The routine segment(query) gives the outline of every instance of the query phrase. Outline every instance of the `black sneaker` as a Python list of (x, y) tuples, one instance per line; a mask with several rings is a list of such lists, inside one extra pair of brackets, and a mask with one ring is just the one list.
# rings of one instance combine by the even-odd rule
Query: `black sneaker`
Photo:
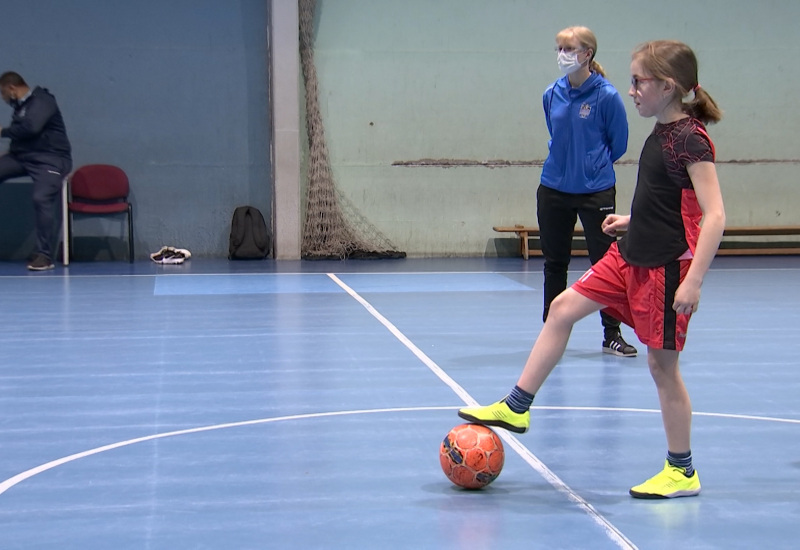
[(151, 259), (157, 262), (161, 260), (165, 254), (172, 250), (175, 250), (171, 247), (167, 246), (163, 246), (160, 250), (154, 253), (150, 254)]
[(180, 251), (174, 249), (167, 253), (166, 253), (162, 259), (159, 263), (172, 265), (184, 263), (186, 256)]
[(156, 263), (161, 264), (182, 264), (187, 259), (191, 258), (191, 253), (186, 249), (181, 249), (168, 246), (164, 246), (157, 252), (150, 255), (151, 259)]
[(34, 271), (43, 271), (47, 270), (54, 269), (54, 264), (48, 257), (40, 253), (34, 255), (32, 260), (28, 263), (27, 268)]
[(633, 357), (637, 356), (637, 349), (624, 340), (620, 332), (617, 332), (606, 337), (601, 348), (603, 352), (623, 357)]

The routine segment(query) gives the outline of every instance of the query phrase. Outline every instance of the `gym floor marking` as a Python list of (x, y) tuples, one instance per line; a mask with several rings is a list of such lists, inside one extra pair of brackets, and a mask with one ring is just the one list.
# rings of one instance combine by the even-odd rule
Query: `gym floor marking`
[[(621, 548), (636, 548), (636, 546), (590, 504), (567, 485), (538, 458), (512, 435), (507, 433), (501, 433), (501, 437), (538, 473), (559, 492), (565, 494), (569, 500), (575, 503), (590, 516), (592, 520), (602, 528), (610, 539)], [(478, 405), (477, 401), (462, 387), (411, 341), (385, 317), (367, 301), (334, 274), (328, 273), (329, 277), (359, 303), (384, 326), (406, 347), (430, 369), (433, 373), (449, 387), (469, 406), (474, 406)]]
[[(390, 321), (382, 314), (383, 308), (379, 311), (358, 293), (376, 293), (382, 295), (381, 300), (386, 300), (387, 308), (393, 305), (394, 295), (398, 292), (428, 292), (440, 294), (436, 277), (443, 274), (464, 273), (475, 273), (470, 271), (463, 272), (458, 270), (441, 272), (417, 271), (382, 273), (338, 272), (336, 267), (329, 266), (313, 273), (260, 273), (259, 277), (274, 278), (274, 275), (316, 275), (312, 278), (301, 277), (305, 281), (301, 284), (252, 285), (250, 281), (253, 277), (248, 273), (229, 273), (225, 274), (199, 273), (181, 273), (198, 282), (193, 286), (205, 291), (201, 286), (210, 284), (210, 277), (215, 280), (233, 278), (237, 280), (226, 288), (226, 293), (240, 294), (263, 293), (299, 292), (303, 293), (318, 292), (339, 293), (342, 289), (348, 294), (350, 298), (359, 304), (370, 313), (370, 318), (361, 318), (359, 327), (372, 331), (368, 328), (376, 319), (383, 327), (374, 327), (379, 333), (384, 329), (389, 331), (393, 336), (421, 362), (428, 368), (422, 370), (423, 374), (428, 371), (433, 372), (437, 377), (441, 381), (465, 403), (473, 406), (477, 402), (465, 389), (468, 385), (468, 380), (473, 380), (476, 376), (468, 377), (473, 374), (473, 366), (485, 363), (485, 357), (480, 354), (493, 353), (489, 346), (491, 342), (480, 342), (475, 345), (478, 350), (472, 363), (466, 365), (470, 369), (465, 380), (458, 380), (466, 386), (462, 386), (452, 378), (438, 365), (442, 363), (446, 368), (452, 358), (443, 352), (444, 360), (430, 352), (435, 361), (425, 353)], [(62, 450), (48, 456), (69, 455), (23, 471), (4, 481), (0, 480), (0, 498), (7, 499), (5, 503), (15, 503), (14, 499), (18, 494), (15, 490), (9, 494), (4, 494), (14, 487), (42, 473), (56, 469), (61, 466), (98, 455), (112, 450), (128, 448), (136, 444), (178, 436), (207, 433), (216, 430), (271, 424), (277, 428), (276, 422), (303, 420), (323, 419), (327, 417), (342, 418), (335, 423), (346, 423), (345, 417), (356, 418), (355, 415), (376, 414), (387, 414), (392, 416), (403, 413), (423, 413), (431, 411), (453, 411), (462, 405), (454, 405), (452, 400), (448, 399), (448, 406), (428, 406), (428, 404), (440, 402), (438, 397), (423, 398), (421, 402), (412, 403), (416, 407), (405, 407), (404, 401), (384, 403), (395, 407), (389, 408), (384, 408), (382, 403), (371, 403), (366, 407), (359, 407), (355, 409), (350, 409), (343, 403), (326, 405), (324, 401), (302, 411), (306, 414), (297, 414), (266, 417), (264, 413), (250, 414), (245, 410), (233, 417), (220, 418), (226, 423), (213, 424), (217, 420), (216, 415), (206, 416), (199, 422), (190, 420), (180, 425), (181, 429), (162, 433), (157, 433), (135, 437), (150, 430), (157, 431), (159, 428), (148, 428), (146, 424), (141, 426), (139, 434), (128, 432), (127, 436), (133, 438), (105, 445), (101, 439), (97, 444), (102, 445), (91, 449), (79, 452), (80, 448), (58, 447)], [(570, 488), (519, 441), (518, 437), (498, 429), (499, 436), (526, 462), (524, 463), (535, 471), (551, 486), (556, 489), (555, 494), (543, 484), (537, 483), (538, 488), (545, 487), (545, 492), (549, 492), (556, 500), (566, 504), (565, 509), (571, 509), (573, 513), (581, 510), (580, 514), (573, 514), (579, 526), (586, 526), (593, 525), (590, 535), (599, 545), (600, 541), (595, 527), (600, 526), (606, 534), (601, 538), (607, 541), (605, 545), (611, 545), (622, 548), (637, 548), (631, 539), (638, 541), (637, 537), (647, 536), (653, 531), (668, 532), (670, 528), (651, 521), (642, 513), (642, 509), (647, 510), (655, 509), (668, 515), (679, 509), (670, 506), (639, 508), (641, 507), (625, 508), (633, 513), (632, 518), (626, 515), (627, 521), (620, 516), (614, 520), (627, 534), (622, 534), (619, 529), (608, 521), (589, 504), (586, 499), (592, 500), (592, 494), (603, 504), (594, 504), (605, 514), (614, 517), (615, 509), (625, 505), (623, 499), (620, 503), (608, 501), (611, 497), (604, 491), (598, 494), (587, 488), (587, 480), (577, 475), (575, 480), (567, 476), (580, 474), (580, 470), (566, 469), (569, 473), (563, 474), (572, 484), (576, 483), (583, 488), (581, 492), (587, 491), (585, 499)], [(709, 407), (716, 410), (727, 409), (732, 412), (693, 412), (695, 417), (711, 417), (720, 419), (743, 420), (750, 422), (767, 422), (772, 423), (773, 429), (763, 429), (758, 425), (746, 427), (749, 434), (760, 437), (761, 432), (776, 434), (787, 442), (796, 441), (794, 427), (800, 424), (800, 418), (789, 418), (784, 416), (800, 417), (795, 406), (788, 408), (760, 408), (744, 412), (753, 414), (737, 414), (732, 411), (741, 410), (734, 399), (718, 399)], [(540, 411), (556, 411), (555, 419), (566, 419), (580, 423), (583, 417), (583, 412), (596, 414), (600, 412), (600, 420), (612, 420), (618, 418), (622, 423), (633, 422), (638, 422), (637, 415), (645, 414), (650, 416), (661, 414), (657, 408), (649, 408), (650, 401), (638, 402), (634, 405), (645, 405), (641, 408), (615, 406), (624, 404), (606, 400), (597, 405), (610, 405), (608, 406), (536, 406), (532, 409)], [(464, 284), (464, 291), (473, 290), (488, 292), (497, 292), (502, 290), (527, 291), (534, 290), (533, 286), (524, 284), (512, 279), (514, 284), (509, 285), (502, 281), (496, 281), (494, 277), (503, 277), (518, 273), (540, 276), (529, 271), (496, 271), (490, 270), (477, 277), (469, 276), (467, 282), (460, 277), (457, 279)], [(154, 289), (160, 290), (167, 294), (176, 294), (173, 283), (185, 277), (174, 277), (166, 272), (146, 273), (141, 275), (132, 273), (126, 274), (117, 274), (114, 278), (137, 277), (154, 277), (153, 289), (145, 285), (140, 285), (147, 295)], [(595, 378), (602, 376), (601, 381), (605, 384), (611, 384), (613, 389), (623, 389), (634, 382), (633, 378), (627, 376), (624, 370), (620, 371), (612, 368), (602, 371), (602, 375), (590, 374), (593, 378), (589, 381), (593, 383)], [(778, 277), (778, 282), (785, 287), (788, 283), (790, 291), (791, 286), (785, 273), (794, 273), (798, 271), (794, 268), (748, 269), (728, 268), (714, 269), (716, 273), (727, 272), (742, 272), (746, 273), (758, 271), (775, 272), (784, 272), (782, 276)], [(17, 462), (18, 466), (7, 472), (6, 476), (14, 474), (14, 470), (19, 470), (46, 458), (40, 458), (41, 454), (28, 454), (26, 459), (21, 452), (20, 457), (24, 459), (22, 463)], [(791, 369), (791, 359), (787, 362), (782, 355), (777, 355), (773, 361), (758, 363), (763, 366), (772, 365), (779, 365), (784, 369)], [(30, 487), (46, 495), (49, 493), (49, 485), (41, 479)], [(714, 537), (722, 536), (732, 540), (732, 536), (722, 523), (724, 532), (715, 533), (713, 530), (705, 529), (701, 532)], [(728, 504), (739, 505), (739, 499), (734, 495), (719, 493), (718, 498), (727, 500)], [(105, 276), (87, 275), (76, 273), (75, 275), (65, 279), (64, 283), (69, 288), (69, 279), (76, 281), (82, 278), (92, 278)], [(421, 275), (421, 277), (411, 277), (409, 285), (400, 284), (393, 281), (392, 277), (403, 277), (412, 275)], [(719, 515), (712, 499), (705, 508), (710, 517)], [(786, 326), (791, 324), (787, 323), (779, 327), (773, 328), (769, 334), (791, 330)], [(691, 533), (700, 532), (700, 528), (687, 521), (686, 525)], [(788, 381), (782, 385), (777, 387), (782, 388), (781, 398), (787, 398)], [(775, 465), (785, 468), (795, 467), (794, 463), (788, 463), (784, 460)], [(738, 275), (733, 277), (733, 285), (738, 286), (748, 281), (740, 280)], [(55, 341), (65, 341), (70, 340), (59, 333), (55, 333)], [(379, 281), (361, 280), (370, 275), (381, 276)], [(779, 424), (793, 431), (788, 435), (784, 429), (775, 429), (775, 424)], [(728, 423), (723, 422), (718, 426), (714, 424), (714, 430), (718, 428), (727, 430)], [(616, 367), (616, 363), (604, 361), (603, 367)], [(645, 524), (645, 530), (639, 529), (638, 519), (643, 519)], [(115, 438), (115, 432), (106, 433), (106, 440)], [(251, 430), (245, 429), (243, 436), (247, 440), (251, 434)], [(308, 429), (317, 424), (323, 424), (325, 422), (306, 424), (303, 429)], [(109, 464), (114, 464), (117, 456), (108, 456)], [(352, 313), (353, 303), (345, 307), (345, 312)], [(16, 280), (26, 279), (26, 285), (28, 278), (11, 276), (7, 279)], [(715, 332), (713, 325), (702, 329), (707, 332)], [(238, 421), (237, 418), (258, 417), (257, 419)], [(348, 302), (340, 298), (335, 301), (337, 305)], [(780, 526), (784, 520), (777, 517), (775, 524)], [(194, 291), (187, 294), (204, 294), (208, 292), (198, 292), (194, 289), (189, 289)], [(592, 522), (581, 520), (587, 515), (591, 516)], [(747, 525), (747, 519), (739, 527), (744, 530)], [(763, 332), (768, 331), (770, 327), (758, 327)], [(570, 405), (562, 400), (561, 404), (557, 402), (553, 405)], [(84, 287), (78, 286), (77, 291), (81, 292), (85, 291)], [(42, 276), (37, 282), (51, 279)], [(724, 436), (715, 431), (714, 435), (719, 438)], [(501, 300), (509, 300), (500, 292)], [(9, 509), (10, 517), (14, 517), (14, 511)], [(583, 371), (577, 371), (578, 376), (584, 376)], [(453, 413), (453, 425), (458, 421)], [(93, 442), (88, 441), (86, 447), (93, 446)], [(194, 302), (186, 300), (187, 304), (194, 306)], [(574, 376), (576, 371), (565, 371)], [(766, 319), (772, 320), (771, 312), (766, 312), (770, 315)], [(584, 399), (580, 399), (575, 405), (580, 405)], [(519, 280), (530, 283), (529, 278)], [(415, 282), (420, 282), (420, 286), (413, 286)], [(481, 377), (486, 375), (478, 372), (477, 376)], [(193, 440), (200, 441), (205, 438), (201, 437)], [(36, 342), (36, 337), (27, 340)], [(698, 352), (698, 357), (703, 357), (702, 352)], [(438, 387), (437, 391), (441, 393), (443, 388)], [(209, 282), (204, 282), (203, 278), (209, 278)], [(789, 316), (796, 315), (789, 310)], [(338, 276), (326, 271), (334, 271)], [(348, 287), (348, 283), (353, 284), (353, 288)], [(737, 423), (733, 428), (737, 428), (741, 425)], [(772, 297), (766, 291), (767, 298)], [(778, 303), (784, 304), (778, 297)], [(538, 435), (547, 435), (546, 431)], [(425, 350), (424, 344), (418, 343)], [(426, 376), (429, 386), (430, 378)], [(685, 506), (681, 505), (680, 509), (684, 510)], [(403, 327), (396, 319), (398, 326)], [(790, 517), (788, 525), (792, 525)], [(411, 338), (417, 339), (412, 333)], [(786, 348), (787, 353), (792, 348)], [(408, 357), (403, 362), (408, 363)], [(440, 384), (434, 383), (434, 388)], [(277, 413), (270, 413), (265, 411), (267, 415)], [(563, 415), (557, 412), (563, 410)], [(132, 451), (135, 455), (139, 451)], [(563, 496), (568, 497), (565, 502)], [(186, 292), (185, 287), (181, 294)], [(548, 458), (548, 463), (553, 459)], [(724, 304), (722, 309), (726, 311)], [(522, 352), (514, 351), (514, 354)], [(255, 372), (251, 369), (247, 372)], [(595, 386), (589, 386), (590, 390)], [(790, 394), (788, 395), (791, 404)], [(739, 328), (734, 326), (734, 330)], [(587, 370), (586, 372), (596, 372)]]

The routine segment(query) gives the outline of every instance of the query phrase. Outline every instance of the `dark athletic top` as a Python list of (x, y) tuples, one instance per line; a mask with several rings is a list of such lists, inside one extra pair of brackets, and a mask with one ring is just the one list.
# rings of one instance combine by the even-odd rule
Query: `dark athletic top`
[(637, 183), (632, 203), (630, 224), (626, 233), (619, 242), (619, 248), (624, 260), (633, 266), (654, 267), (665, 265), (679, 258), (688, 251), (694, 253), (699, 234), (702, 215), (687, 168), (691, 164), (705, 161), (714, 162), (715, 156), (714, 146), (701, 121), (688, 117), (668, 124), (657, 123), (644, 145), (640, 156)]

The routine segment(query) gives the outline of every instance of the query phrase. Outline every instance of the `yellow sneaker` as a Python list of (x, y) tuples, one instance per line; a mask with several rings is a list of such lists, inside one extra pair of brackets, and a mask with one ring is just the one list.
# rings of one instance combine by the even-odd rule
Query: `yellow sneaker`
[(697, 495), (701, 492), (701, 487), (697, 471), (695, 470), (691, 477), (684, 476), (684, 469), (670, 465), (668, 461), (665, 461), (665, 466), (663, 470), (653, 477), (641, 484), (630, 489), (630, 495), (636, 498), (647, 499), (657, 499), (693, 496)]
[(462, 418), (471, 422), (488, 426), (493, 426), (501, 428), (517, 433), (525, 433), (528, 429), (530, 425), (530, 412), (516, 413), (510, 409), (504, 399), (491, 405), (483, 407), (462, 408), (458, 411), (458, 415)]

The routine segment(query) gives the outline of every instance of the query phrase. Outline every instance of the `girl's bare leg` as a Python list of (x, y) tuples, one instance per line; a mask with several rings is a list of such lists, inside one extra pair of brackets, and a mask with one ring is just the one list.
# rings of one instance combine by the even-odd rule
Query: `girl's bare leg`
[(569, 287), (552, 302), (547, 319), (529, 355), (522, 373), (517, 383), (520, 388), (531, 394), (535, 394), (561, 358), (565, 350), (574, 324), (581, 319), (601, 309), (602, 305), (589, 299)]
[(648, 363), (652, 377), (657, 387), (664, 427), (669, 451), (676, 453), (684, 453), (690, 450), (690, 441), (692, 412), (690, 399), (680, 373), (678, 357), (679, 351), (648, 348)]

